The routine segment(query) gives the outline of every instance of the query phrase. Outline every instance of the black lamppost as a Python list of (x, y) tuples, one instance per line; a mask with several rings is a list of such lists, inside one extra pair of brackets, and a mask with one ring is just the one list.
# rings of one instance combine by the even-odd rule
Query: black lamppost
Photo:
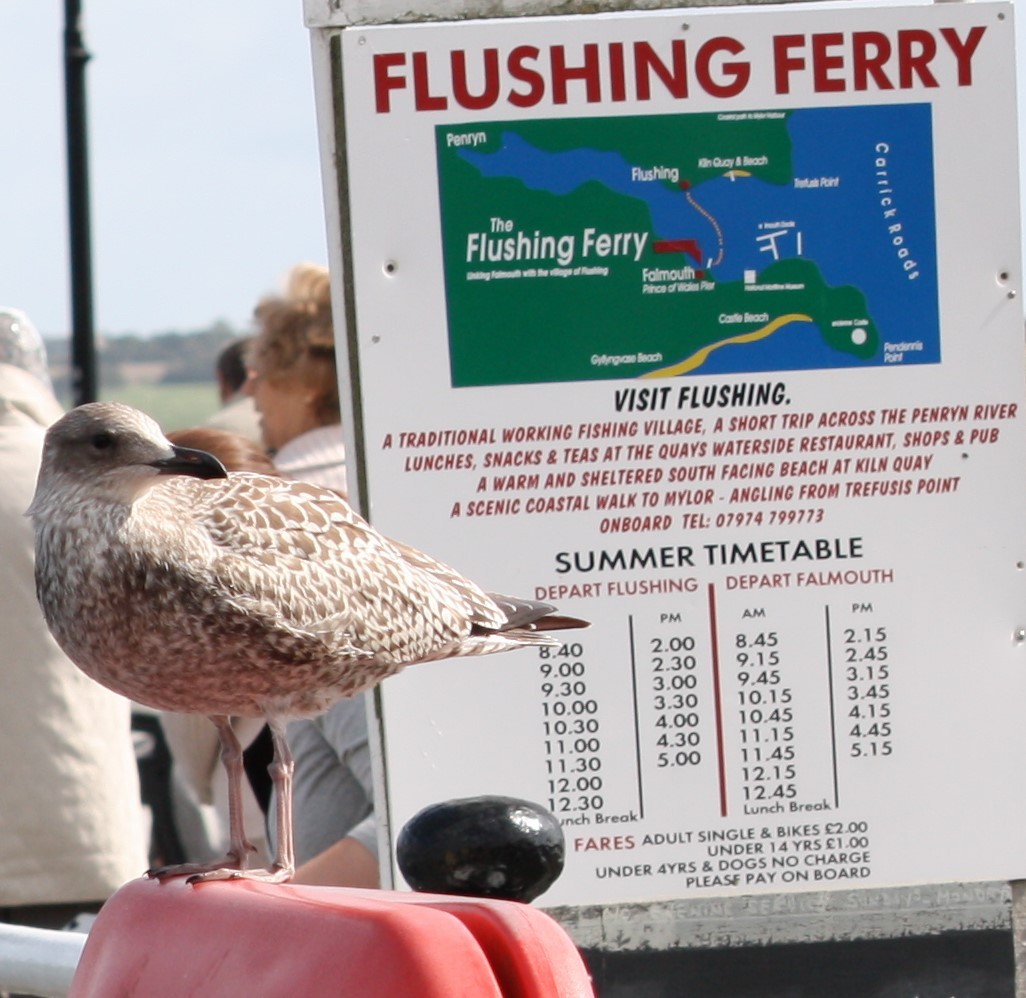
[(93, 312), (86, 107), (85, 67), (90, 55), (86, 49), (80, 26), (81, 0), (65, 0), (64, 58), (70, 245), (71, 314), (72, 318), (71, 352), (72, 392), (75, 405), (97, 400), (96, 360)]

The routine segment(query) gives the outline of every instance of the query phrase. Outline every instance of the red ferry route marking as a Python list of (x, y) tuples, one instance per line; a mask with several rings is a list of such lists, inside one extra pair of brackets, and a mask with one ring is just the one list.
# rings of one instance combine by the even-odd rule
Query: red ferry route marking
[(693, 208), (709, 221), (716, 233), (718, 250), (716, 258), (709, 261), (709, 266), (714, 267), (722, 262), (724, 254), (724, 239), (722, 229), (715, 217), (696, 201), (690, 191), (690, 182), (682, 181), (681, 187), (689, 204)]
[[(687, 180), (681, 180), (679, 185), (691, 207), (705, 218), (712, 226), (716, 235), (718, 251), (717, 256), (708, 262), (708, 267), (714, 267), (722, 262), (724, 255), (724, 240), (722, 228), (715, 217), (695, 200), (690, 190), (691, 182)], [(677, 253), (684, 253), (690, 255), (701, 268), (703, 263), (701, 247), (696, 239), (667, 239), (654, 241), (653, 246), (653, 251), (660, 254)]]
[(688, 253), (700, 267), (702, 263), (702, 256), (701, 249), (697, 241), (693, 239), (676, 239), (674, 240), (659, 240), (654, 242), (653, 251), (660, 254), (673, 253)]

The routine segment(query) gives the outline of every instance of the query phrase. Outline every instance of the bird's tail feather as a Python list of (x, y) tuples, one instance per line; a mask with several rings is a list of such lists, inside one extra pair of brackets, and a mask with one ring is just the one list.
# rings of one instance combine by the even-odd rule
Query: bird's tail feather
[(585, 628), (590, 626), (590, 621), (565, 615), (555, 614), (548, 614), (530, 626), (537, 631), (550, 631)]
[(514, 631), (527, 633), (588, 627), (591, 623), (581, 619), (555, 613), (557, 608), (546, 603), (493, 593), (487, 594), (506, 616), (506, 623), (498, 629), (501, 633), (508, 633)]
[(490, 654), (530, 647), (552, 647), (560, 643), (556, 638), (544, 632), (524, 629), (476, 634), (464, 640), (459, 651), (460, 656), (472, 656)]

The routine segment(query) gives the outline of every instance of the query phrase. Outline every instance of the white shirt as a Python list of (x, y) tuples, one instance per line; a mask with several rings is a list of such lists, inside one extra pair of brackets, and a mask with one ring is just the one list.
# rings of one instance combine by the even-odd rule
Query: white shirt
[(3, 761), (3, 777), (0, 781), (0, 907), (103, 900), (126, 881), (140, 875), (147, 864), (138, 777), (130, 727), (130, 703), (94, 682), (68, 660), (50, 635), (35, 600), (33, 573), (33, 535), (30, 520), (23, 515), (33, 495), (46, 423), (62, 414), (59, 404), (38, 380), (18, 368), (0, 363), (0, 631), (3, 694), (0, 698), (0, 757)]
[(276, 468), (283, 477), (309, 482), (346, 493), (345, 450), (341, 423), (313, 429), (290, 441), (277, 451), (273, 458)]

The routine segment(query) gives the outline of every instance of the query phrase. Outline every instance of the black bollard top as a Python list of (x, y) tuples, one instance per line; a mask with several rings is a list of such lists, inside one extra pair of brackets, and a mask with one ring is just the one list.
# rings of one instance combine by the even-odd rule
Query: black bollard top
[(401, 830), (397, 844), (397, 861), (402, 874), (413, 889), (419, 891), (505, 899), (529, 902), (547, 890), (563, 870), (565, 851), (564, 835), (557, 819), (540, 805), (524, 800), (500, 796), (481, 796), (448, 801), (428, 806), (412, 817)]

